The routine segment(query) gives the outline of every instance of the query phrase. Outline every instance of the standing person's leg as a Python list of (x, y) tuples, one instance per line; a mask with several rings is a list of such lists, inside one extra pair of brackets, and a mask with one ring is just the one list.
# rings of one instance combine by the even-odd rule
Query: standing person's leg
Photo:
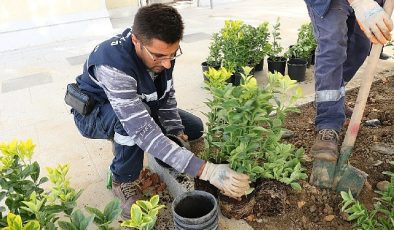
[(341, 129), (345, 120), (344, 105), (344, 99), (345, 91), (343, 85), (343, 65), (347, 58), (348, 30), (346, 22), (353, 11), (349, 4), (346, 0), (332, 0), (330, 7), (326, 15), (323, 17), (316, 15), (312, 9), (308, 7), (308, 11), (311, 18), (315, 36), (317, 40), (315, 71), (315, 79), (316, 105), (317, 113), (315, 123), (318, 134), (316, 141), (311, 149), (312, 154), (317, 158), (320, 154), (327, 155), (335, 161), (338, 151), (338, 133)]
[(349, 29), (348, 34), (349, 40), (348, 38), (347, 54), (347, 58), (343, 66), (343, 78), (345, 83), (349, 82), (353, 77), (364, 62), (369, 53), (371, 45), (370, 40), (366, 37), (364, 33), (359, 26), (356, 20), (355, 16), (353, 12), (349, 17), (347, 21), (347, 25)]
[(113, 174), (112, 191), (116, 197), (120, 199), (122, 208), (122, 215), (125, 219), (130, 217), (130, 207), (136, 200), (140, 198), (142, 194), (138, 189), (134, 181), (138, 178), (143, 166), (143, 161), (144, 153), (132, 140), (127, 134), (109, 103), (97, 105), (95, 109), (89, 115), (83, 116), (75, 112), (74, 113), (74, 119), (77, 126), (83, 136), (96, 139), (113, 139), (114, 142), (115, 156), (111, 165), (110, 168)]

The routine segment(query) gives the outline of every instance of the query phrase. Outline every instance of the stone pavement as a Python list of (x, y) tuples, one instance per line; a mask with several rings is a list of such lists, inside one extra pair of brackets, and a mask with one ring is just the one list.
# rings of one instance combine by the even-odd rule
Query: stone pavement
[[(76, 76), (81, 73), (83, 63), (88, 54), (96, 44), (132, 24), (132, 17), (114, 17), (110, 19), (113, 25), (113, 32), (107, 36), (85, 37), (17, 50), (0, 52), (0, 142), (9, 141), (15, 138), (23, 140), (31, 137), (36, 145), (35, 158), (43, 168), (47, 166), (54, 166), (59, 163), (69, 163), (71, 167), (69, 174), (73, 187), (85, 189), (79, 201), (80, 205), (96, 206), (102, 208), (112, 197), (110, 191), (105, 188), (105, 182), (107, 169), (112, 159), (111, 144), (106, 140), (90, 140), (82, 137), (76, 129), (69, 111), (63, 100), (67, 83), (73, 82)], [(219, 30), (227, 19), (240, 19), (252, 25), (259, 25), (262, 21), (275, 22), (277, 17), (281, 17), (282, 46), (287, 47), (296, 41), (297, 30), (301, 24), (309, 21), (305, 5), (302, 0), (287, 1), (283, 0), (233, 0), (229, 1), (221, 0), (214, 0), (214, 9), (209, 9), (209, 0), (201, 1), (201, 7), (180, 2), (176, 6), (184, 18), (186, 29), (182, 47), (184, 54), (181, 58), (177, 59), (174, 75), (179, 107), (187, 110), (203, 118), (202, 112), (207, 110), (203, 102), (207, 96), (202, 88), (203, 84), (202, 74), (200, 64), (207, 58), (210, 35)], [(307, 100), (313, 99), (313, 82), (311, 70), (308, 70), (307, 80), (302, 85)], [(255, 74), (259, 83), (264, 84), (267, 70), (266, 62), (263, 71)], [(378, 68), (382, 70), (393, 66), (393, 60), (381, 62)], [(354, 80), (347, 87), (354, 87), (359, 84), (360, 79)], [(386, 48), (387, 52), (392, 54), (392, 48)], [(138, 9), (122, 9), (134, 12)]]

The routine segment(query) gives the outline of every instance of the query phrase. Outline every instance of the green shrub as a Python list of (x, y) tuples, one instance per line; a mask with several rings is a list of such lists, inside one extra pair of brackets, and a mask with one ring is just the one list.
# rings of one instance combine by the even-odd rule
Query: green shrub
[(284, 132), (282, 128), (286, 114), (291, 111), (298, 111), (294, 106), (297, 99), (302, 95), (301, 88), (296, 86), (296, 81), (290, 80), (288, 76), (283, 76), (278, 73), (269, 75), (269, 83), (263, 88), (259, 88), (256, 79), (250, 75), (251, 68), (245, 67), (242, 76), (242, 82), (240, 86), (234, 86), (225, 82), (228, 71), (224, 69), (218, 70), (210, 69), (206, 75), (208, 80), (205, 87), (213, 97), (206, 103), (210, 110), (206, 115), (208, 119), (205, 137), (206, 148), (201, 158), (217, 163), (229, 163), (232, 169), (249, 175), (252, 182), (262, 177), (279, 180), (296, 188), (300, 188), (297, 180), (307, 178), (300, 164), (300, 160), (304, 153), (303, 149), (295, 149), (293, 145), (280, 143), (281, 136)]
[[(40, 177), (40, 165), (35, 161), (31, 161), (35, 146), (30, 139), (26, 141), (19, 141), (15, 140), (9, 143), (0, 143), (0, 202), (4, 201), (5, 206), (0, 207), (0, 226), (10, 230), (29, 229), (44, 229), (51, 230), (59, 227), (62, 229), (79, 229), (77, 230), (87, 229), (94, 219), (100, 229), (112, 229), (107, 226), (119, 215), (121, 210), (118, 201), (113, 201), (108, 204), (102, 214), (97, 209), (87, 208), (95, 216), (85, 217), (80, 210), (76, 209), (78, 199), (82, 192), (81, 190), (76, 190), (70, 186), (70, 180), (66, 177), (70, 166), (61, 164), (54, 168), (47, 168), (49, 180), (52, 184), (47, 192), (40, 186), (48, 180), (47, 177)], [(66, 217), (70, 221), (59, 221), (59, 217)]]
[(270, 45), (268, 43), (269, 34), (268, 29), (268, 23), (266, 22), (261, 23), (258, 27), (254, 27), (245, 23), (240, 20), (226, 20), (223, 28), (217, 33), (213, 34), (209, 49), (209, 55), (207, 59), (207, 64), (210, 66), (224, 67), (231, 72), (234, 71), (238, 73), (242, 72), (242, 66), (250, 66), (252, 67), (259, 63), (268, 53), (270, 49)]

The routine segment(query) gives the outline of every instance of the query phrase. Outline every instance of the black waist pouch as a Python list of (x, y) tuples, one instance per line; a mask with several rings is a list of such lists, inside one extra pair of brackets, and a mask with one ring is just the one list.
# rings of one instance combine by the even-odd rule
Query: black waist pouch
[(86, 115), (90, 113), (93, 109), (95, 105), (95, 102), (93, 98), (81, 91), (76, 83), (71, 83), (67, 85), (67, 89), (65, 97), (65, 103), (73, 108), (74, 110), (83, 115)]

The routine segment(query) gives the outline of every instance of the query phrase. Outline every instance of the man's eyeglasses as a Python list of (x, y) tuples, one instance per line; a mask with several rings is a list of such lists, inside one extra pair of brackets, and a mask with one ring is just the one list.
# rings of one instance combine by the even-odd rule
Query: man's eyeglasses
[(174, 60), (183, 54), (182, 51), (181, 47), (178, 48), (174, 54), (170, 55), (170, 57), (156, 57), (156, 55), (152, 54), (143, 44), (142, 46), (146, 51), (154, 62), (163, 61), (167, 61), (167, 60), (171, 61)]

